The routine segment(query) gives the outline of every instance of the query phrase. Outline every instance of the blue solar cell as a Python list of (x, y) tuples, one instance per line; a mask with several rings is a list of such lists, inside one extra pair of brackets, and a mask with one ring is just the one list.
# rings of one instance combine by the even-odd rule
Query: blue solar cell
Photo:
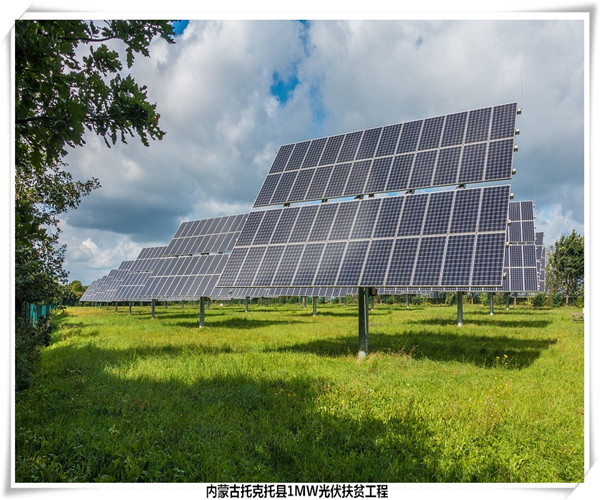
[(376, 223), (376, 219), (381, 201), (379, 197), (365, 200), (359, 204), (359, 208), (351, 235), (351, 239), (370, 238)]
[(472, 275), (472, 285), (477, 286), (502, 286), (502, 275), (505, 233), (490, 233), (488, 234), (478, 234), (477, 236)]
[(475, 110), (469, 112), (465, 142), (469, 143), (473, 142), (484, 141), (488, 139), (491, 114), (491, 108), (485, 108), (481, 109)]
[(340, 204), (329, 237), (330, 240), (342, 240), (348, 239), (356, 214), (359, 202), (346, 202)]
[(317, 205), (301, 206), (300, 212), (289, 239), (289, 243), (302, 242), (306, 241), (312, 227), (317, 211), (319, 207)]
[(396, 196), (383, 198), (379, 216), (373, 234), (373, 238), (391, 237), (395, 237), (404, 201), (405, 196)]
[(437, 150), (433, 150), (431, 151), (421, 152), (417, 153), (415, 162), (409, 182), (409, 188), (427, 187), (431, 186), (432, 178), (437, 155)]
[(524, 267), (536, 267), (537, 262), (535, 252), (535, 245), (522, 245), (523, 251), (523, 263)]
[(419, 239), (420, 238), (404, 238), (396, 240), (390, 261), (386, 282), (386, 286), (398, 286), (409, 285), (411, 281)]
[(234, 284), (238, 273), (242, 265), (248, 251), (248, 248), (241, 248), (235, 247), (229, 257), (228, 263), (220, 278), (219, 284), (224, 287), (231, 286)]
[(325, 138), (321, 138), (312, 141), (309, 148), (301, 168), (313, 167), (317, 166), (320, 158), (325, 146), (327, 139)]
[(458, 178), (458, 183), (475, 182), (483, 180), (483, 176), (486, 157), (486, 146), (485, 142), (480, 144), (468, 145), (464, 147), (460, 170)]
[(276, 156), (269, 173), (274, 173), (283, 171), (294, 147), (293, 143), (288, 145), (281, 146)]
[(328, 138), (325, 148), (320, 160), (319, 165), (327, 165), (335, 163), (340, 149), (345, 136), (343, 135), (339, 135), (337, 136), (333, 136)]
[(360, 286), (380, 286), (385, 282), (386, 270), (387, 272), (389, 258), (391, 254), (393, 243), (393, 239), (385, 239), (381, 240), (373, 240), (369, 248), (368, 255), (365, 261), (364, 268), (360, 282)]
[(529, 201), (523, 201), (525, 202), (520, 202), (521, 212), (521, 220), (526, 221), (533, 221), (534, 219), (533, 206), (533, 202)]
[(264, 246), (257, 246), (255, 247), (250, 247), (243, 266), (241, 268), (235, 282), (235, 286), (251, 286), (255, 275), (259, 267), (266, 249)]
[(439, 153), (432, 185), (437, 186), (447, 185), (456, 183), (461, 151), (461, 147), (454, 147), (452, 148), (442, 149)]
[(404, 122), (396, 152), (398, 154), (415, 151), (419, 138), (423, 120), (418, 120), (420, 121), (416, 121), (405, 123)]
[(523, 241), (522, 236), (522, 226), (521, 222), (517, 221), (515, 223), (514, 220), (508, 228), (509, 241), (512, 242), (519, 242)]
[(514, 221), (518, 221), (522, 220), (521, 215), (521, 203), (519, 202), (510, 202), (509, 205), (509, 219), (514, 222)]
[(523, 221), (522, 224), (522, 241), (525, 242), (534, 242), (535, 236), (534, 226), (534, 222), (532, 221)]
[(506, 105), (495, 106), (493, 109), (491, 129), (490, 138), (491, 140), (500, 138), (513, 137), (515, 132), (516, 108), (516, 103), (504, 104)]
[(335, 283), (346, 245), (346, 242), (335, 242), (333, 243), (327, 243), (317, 272), (315, 276), (314, 285), (325, 285)]
[(378, 144), (379, 140), (382, 130), (381, 126), (380, 128), (365, 130), (363, 136), (361, 143), (356, 156), (356, 159), (359, 160), (373, 157)]
[(415, 154), (411, 153), (411, 154), (402, 155), (394, 157), (387, 184), (386, 191), (400, 191), (408, 188), (408, 182), (411, 172)]
[(446, 241), (446, 236), (437, 236), (433, 237), (425, 237), (421, 239), (412, 283), (414, 285), (428, 285), (433, 286), (439, 284)]
[(313, 168), (309, 169), (303, 169), (299, 171), (293, 186), (290, 191), (287, 200), (287, 202), (303, 201), (305, 199), (308, 188), (313, 178), (316, 169)]
[(367, 250), (370, 242), (362, 239), (361, 241), (349, 241), (343, 261), (337, 280), (337, 285), (356, 286), (360, 278)]
[(270, 202), (272, 204), (279, 204), (284, 203), (287, 199), (294, 182), (297, 176), (298, 172), (297, 170), (295, 171), (285, 172), (282, 176)]
[(448, 115), (445, 122), (441, 146), (444, 147), (462, 144), (465, 132), (465, 126), (467, 118), (467, 112)]
[(327, 199), (342, 196), (344, 191), (345, 186), (348, 179), (352, 164), (350, 163), (341, 164), (335, 165), (334, 169), (324, 194), (324, 198)]
[(264, 214), (264, 212), (253, 212), (249, 214), (249, 215), (242, 231), (241, 232), (236, 245), (241, 246), (250, 245), (254, 238), (256, 232)]
[(278, 245), (276, 246), (270, 246), (267, 250), (260, 266), (256, 274), (253, 285), (256, 286), (269, 286), (272, 280), (284, 250), (284, 245)]
[(522, 246), (520, 245), (511, 245), (509, 248), (509, 267), (523, 267), (523, 263)]
[(373, 163), (367, 183), (364, 189), (365, 193), (376, 193), (385, 191), (386, 186), (391, 167), (392, 157), (385, 157), (383, 158), (376, 158)]
[(507, 139), (509, 140), (498, 141), (490, 143), (485, 174), (485, 180), (506, 179), (510, 178), (512, 174), (512, 163), (513, 157), (514, 139)]
[(286, 246), (277, 271), (272, 282), (272, 286), (286, 286), (291, 283), (300, 260), (304, 246), (305, 245), (290, 245)]
[(318, 213), (315, 219), (313, 227), (310, 234), (309, 241), (323, 241), (327, 240), (338, 208), (338, 204), (321, 204)]
[(450, 191), (438, 192), (430, 194), (430, 198), (423, 230), (423, 235), (439, 234), (443, 234), (448, 232), (449, 221), (451, 212), (454, 195), (454, 192)]
[(346, 135), (337, 160), (338, 162), (342, 162), (353, 161), (358, 147), (363, 133), (362, 130), (358, 132), (354, 132)]
[(306, 194), (306, 199), (323, 199), (325, 191), (333, 170), (333, 166), (325, 166), (317, 169), (311, 183), (309, 188)]
[(407, 236), (420, 235), (423, 223), (423, 219), (427, 204), (428, 198), (428, 194), (423, 194), (419, 195), (407, 195), (402, 215), (398, 229), (397, 236)]
[(364, 193), (364, 188), (371, 166), (372, 160), (356, 161), (352, 167), (344, 191), (344, 196), (348, 196), (362, 194)]
[(293, 286), (311, 286), (321, 258), (325, 245), (324, 243), (316, 243), (314, 244), (307, 244), (305, 248), (293, 281)]
[(524, 291), (523, 268), (509, 268), (510, 284), (510, 291)]
[(287, 164), (285, 168), (286, 171), (299, 169), (301, 166), (305, 156), (310, 144), (310, 141), (306, 141), (299, 143), (295, 144), (294, 149)]
[(504, 186), (494, 186), (483, 189), (481, 204), (478, 232), (489, 231), (499, 231), (506, 232), (510, 186), (506, 185)]
[(292, 208), (287, 208), (283, 209), (278, 223), (275, 229), (271, 240), (271, 244), (282, 244), (287, 243), (288, 240), (295, 223), (300, 210), (297, 206)]
[(446, 250), (446, 254), (441, 282), (442, 286), (462, 285), (469, 282), (470, 275), (473, 257), (475, 238), (475, 234), (468, 234), (466, 235), (457, 235), (449, 236)]
[(268, 244), (270, 241), (274, 231), (274, 229), (279, 219), (279, 217), (282, 211), (280, 210), (266, 211), (255, 237), (253, 241), (253, 245), (259, 245)]
[(402, 126), (402, 124), (397, 124), (393, 125), (384, 127), (378, 147), (375, 156), (378, 157), (392, 155), (395, 153), (396, 147)]
[(533, 292), (538, 290), (538, 278), (537, 274), (536, 269), (532, 268), (524, 268), (524, 290)]
[(268, 205), (271, 199), (279, 181), (281, 174), (271, 174), (273, 175), (268, 175), (258, 195), (254, 204), (255, 207), (261, 206)]
[(419, 143), (418, 149), (423, 150), (435, 148), (439, 147), (445, 116), (438, 117), (425, 119)]

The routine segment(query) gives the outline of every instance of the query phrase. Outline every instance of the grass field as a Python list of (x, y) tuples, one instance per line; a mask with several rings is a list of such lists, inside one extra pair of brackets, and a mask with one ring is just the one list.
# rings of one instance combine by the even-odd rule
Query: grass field
[(456, 306), (377, 306), (370, 316), (370, 355), (357, 362), (357, 306), (319, 305), (317, 317), (299, 305), (252, 307), (246, 315), (243, 306), (214, 306), (207, 312), (205, 329), (197, 329), (197, 307), (157, 307), (156, 319), (151, 320), (149, 308), (134, 307), (134, 311), (76, 307), (58, 316), (52, 344), (43, 350), (34, 386), (16, 395), (16, 481), (21, 482), (186, 482), (370, 482), (581, 482), (584, 476), (584, 323), (571, 321), (572, 308), (545, 310), (497, 307), (493, 318), (485, 306), (464, 306), (464, 327), (456, 327)]

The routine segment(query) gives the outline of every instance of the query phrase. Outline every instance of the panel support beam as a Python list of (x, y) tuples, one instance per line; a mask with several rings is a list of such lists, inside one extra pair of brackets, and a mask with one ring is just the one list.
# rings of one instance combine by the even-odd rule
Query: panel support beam
[(462, 328), (463, 324), (463, 292), (457, 292), (457, 326)]
[(491, 293), (488, 293), (489, 302), (490, 310), (490, 315), (493, 316), (494, 314), (494, 293), (490, 292)]
[(205, 298), (201, 296), (200, 301), (199, 322), (199, 328), (203, 328), (205, 321)]
[(368, 317), (369, 313), (368, 300), (368, 289), (364, 287), (358, 287), (358, 312), (359, 316), (358, 320), (358, 359), (364, 359), (368, 353)]

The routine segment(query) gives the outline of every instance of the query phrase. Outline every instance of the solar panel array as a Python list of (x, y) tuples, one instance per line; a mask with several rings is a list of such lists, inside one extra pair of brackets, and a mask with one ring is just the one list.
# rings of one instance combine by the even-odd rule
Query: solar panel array
[(334, 198), (476, 182), (511, 179), (517, 103), (502, 105), (381, 127), (281, 146), (254, 204), (255, 207)]
[(247, 217), (247, 214), (221, 217), (184, 222), (180, 226), (167, 247), (166, 254), (171, 256), (188, 255), (207, 253), (227, 252), (232, 249)]
[(505, 241), (510, 185), (355, 200), (339, 203), (290, 207), (254, 212), (250, 214), (219, 281), (221, 287), (334, 287), (379, 286), (468, 286), (501, 287), (503, 250)]

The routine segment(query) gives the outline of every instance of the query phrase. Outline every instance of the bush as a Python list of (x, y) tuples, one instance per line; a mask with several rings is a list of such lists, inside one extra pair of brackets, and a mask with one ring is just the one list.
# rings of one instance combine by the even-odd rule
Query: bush
[(422, 305), (423, 301), (423, 297), (420, 295), (411, 295), (410, 298), (411, 303), (414, 305)]
[(15, 386), (17, 391), (25, 389), (32, 384), (34, 372), (35, 364), (39, 357), (39, 346), (48, 346), (50, 342), (52, 326), (49, 318), (43, 318), (35, 326), (27, 320), (21, 317), (17, 317), (15, 327)]
[(479, 303), (486, 306), (489, 305), (489, 298), (487, 293), (481, 293), (478, 295), (478, 299)]
[(575, 303), (576, 307), (581, 308), (585, 307), (584, 306), (584, 295), (583, 288), (581, 292), (577, 297)]
[(560, 307), (564, 305), (565, 303), (565, 299), (563, 295), (559, 293), (554, 293), (552, 297), (552, 306), (555, 307)]
[(457, 304), (457, 294), (455, 293), (447, 293), (445, 299), (445, 304), (448, 305), (453, 305)]
[(545, 294), (541, 293), (538, 293), (533, 297), (532, 302), (533, 307), (538, 308), (543, 307), (545, 302)]

